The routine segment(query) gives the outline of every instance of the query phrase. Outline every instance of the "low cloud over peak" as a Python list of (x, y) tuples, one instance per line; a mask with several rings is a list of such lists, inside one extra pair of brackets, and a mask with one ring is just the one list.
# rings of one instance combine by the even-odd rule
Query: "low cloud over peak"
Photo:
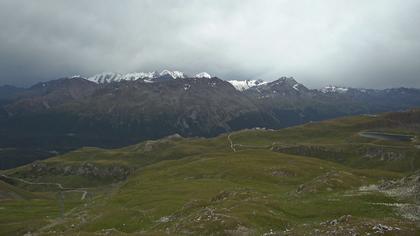
[(343, 2), (330, 0), (317, 2), (307, 0), (297, 1), (264, 0), (260, 1), (184, 1), (165, 0), (143, 1), (68, 1), (54, 0), (38, 2), (15, 0), (3, 0), (0, 4), (0, 84), (30, 85), (36, 82), (74, 74), (89, 76), (103, 71), (128, 72), (161, 70), (165, 68), (181, 70), (190, 73), (197, 71), (207, 71), (224, 79), (259, 79), (272, 80), (284, 75), (292, 76), (311, 87), (318, 87), (329, 84), (358, 87), (420, 87), (420, 31), (416, 25), (420, 20), (420, 2), (415, 0), (363, 1), (355, 0)]

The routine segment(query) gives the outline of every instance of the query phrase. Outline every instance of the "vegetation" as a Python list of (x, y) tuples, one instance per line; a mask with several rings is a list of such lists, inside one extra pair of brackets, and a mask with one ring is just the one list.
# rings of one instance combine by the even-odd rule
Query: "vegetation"
[[(198, 235), (351, 235), (356, 232), (360, 235), (385, 233), (389, 235), (416, 235), (420, 233), (418, 199), (404, 197), (394, 193), (414, 193), (401, 190), (407, 183), (405, 176), (418, 174), (420, 167), (419, 156), (419, 142), (384, 141), (358, 136), (361, 131), (381, 131), (410, 134), (419, 137), (419, 127), (410, 119), (403, 123), (394, 121), (403, 119), (384, 114), (376, 117), (368, 116), (351, 117), (304, 125), (275, 131), (261, 129), (245, 130), (208, 139), (173, 136), (117, 149), (104, 149), (88, 147), (21, 167), (3, 171), (0, 184), (0, 235), (20, 235), (30, 231), (41, 234), (86, 235), (96, 234), (111, 235), (137, 234), (158, 235)], [(393, 191), (391, 183), (400, 183), (398, 191)], [(399, 115), (412, 117), (411, 111)], [(406, 187), (418, 190), (418, 185)]]

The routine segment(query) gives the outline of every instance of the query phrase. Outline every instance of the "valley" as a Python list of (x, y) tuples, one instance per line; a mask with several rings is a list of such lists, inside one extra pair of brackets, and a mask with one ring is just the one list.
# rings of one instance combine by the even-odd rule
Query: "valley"
[(420, 236), (420, 29), (415, 22), (420, 22), (420, 0), (360, 1), (285, 1), (273, 0), (251, 1), (190, 1), (180, 0), (126, 1), (83, 0), (67, 1), (51, 0), (43, 1), (0, 0), (0, 236), (408, 236)]
[(85, 147), (67, 153), (19, 167), (1, 171), (0, 194), (1, 207), (0, 234), (11, 235), (21, 235), (29, 232), (35, 235), (131, 235), (195, 235), (199, 234), (228, 235), (418, 235), (420, 231), (420, 208), (419, 204), (420, 182), (420, 152), (418, 139), (407, 141), (374, 139), (360, 136), (361, 132), (379, 132), (420, 137), (419, 109), (404, 112), (386, 113), (375, 116), (355, 116), (310, 123), (281, 129), (246, 129), (209, 138), (198, 138), (173, 135), (160, 139), (146, 141), (120, 148), (108, 149)]
[(322, 89), (309, 89), (291, 77), (281, 77), (271, 82), (248, 80), (241, 81), (235, 80), (226, 81), (204, 72), (191, 76), (179, 71), (164, 70), (160, 73), (156, 72), (141, 72), (125, 74), (103, 73), (86, 78), (79, 76), (68, 77), (39, 83), (25, 89), (8, 86), (1, 86), (0, 107), (0, 169), (12, 168), (88, 146), (107, 148), (116, 148), (134, 144), (145, 140), (158, 139), (176, 133), (184, 137), (215, 137), (223, 133), (252, 128), (261, 127), (268, 129), (279, 129), (311, 122), (352, 115), (371, 114), (382, 112), (398, 111), (420, 106), (420, 90), (407, 88), (377, 89), (360, 89), (329, 86)]

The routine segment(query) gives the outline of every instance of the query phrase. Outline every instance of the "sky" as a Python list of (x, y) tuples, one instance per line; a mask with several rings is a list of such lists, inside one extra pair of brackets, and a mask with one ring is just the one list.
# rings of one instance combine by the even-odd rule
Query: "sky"
[(44, 0), (40, 1), (10, 0), (0, 0), (0, 85), (5, 84), (28, 86), (40, 81), (45, 81), (73, 75), (90, 76), (104, 71), (122, 73), (168, 69), (183, 71), (189, 75), (204, 71), (223, 79), (260, 79), (271, 81), (283, 76), (291, 76), (308, 87), (317, 88), (327, 85), (374, 88), (401, 87), (420, 87), (420, 0), (235, 0), (127, 0), (123, 1), (109, 0)]

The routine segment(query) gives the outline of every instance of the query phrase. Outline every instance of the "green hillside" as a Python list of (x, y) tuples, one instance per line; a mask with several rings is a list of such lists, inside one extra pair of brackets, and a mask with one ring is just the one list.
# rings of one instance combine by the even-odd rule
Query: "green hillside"
[[(19, 235), (29, 232), (45, 235), (61, 234), (66, 235), (303, 235), (363, 235), (371, 234), (402, 235), (420, 235), (420, 208), (419, 204), (420, 180), (420, 142), (414, 138), (420, 136), (420, 120), (416, 118), (420, 114), (418, 110), (409, 112), (345, 118), (304, 125), (275, 131), (261, 129), (245, 130), (209, 139), (174, 136), (117, 149), (103, 149), (87, 147), (59, 156), (2, 172), (0, 192), (14, 192), (23, 197), (0, 198), (0, 235)], [(372, 131), (398, 135), (413, 135), (414, 141), (385, 140), (362, 137), (361, 132)]]

